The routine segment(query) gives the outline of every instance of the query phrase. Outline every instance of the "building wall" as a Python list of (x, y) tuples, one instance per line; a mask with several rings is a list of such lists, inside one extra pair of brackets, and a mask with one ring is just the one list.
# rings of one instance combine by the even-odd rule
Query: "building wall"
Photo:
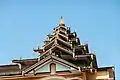
[(99, 72), (92, 73), (88, 73), (87, 76), (87, 80), (103, 80), (110, 79), (109, 74), (110, 76), (109, 71), (97, 71)]
[(62, 73), (53, 75), (49, 74), (37, 74), (39, 75), (28, 74), (24, 76), (10, 76), (7, 78), (8, 77), (1, 79), (0, 80), (87, 80), (83, 78), (83, 74), (79, 73), (75, 73), (75, 74), (67, 72)]
[[(71, 72), (58, 72), (54, 74), (48, 73), (44, 73), (33, 75), (35, 74), (31, 73), (25, 74), (25, 76), (20, 75), (8, 76), (2, 78), (2, 75), (0, 80), (109, 80), (107, 79), (111, 80), (115, 80), (113, 79), (114, 77), (113, 76), (114, 76), (112, 71), (113, 70), (109, 70), (107, 71), (103, 71), (91, 72), (93, 73), (89, 72), (80, 72), (78, 71), (70, 73)], [(111, 75), (112, 75), (113, 75), (112, 77)]]

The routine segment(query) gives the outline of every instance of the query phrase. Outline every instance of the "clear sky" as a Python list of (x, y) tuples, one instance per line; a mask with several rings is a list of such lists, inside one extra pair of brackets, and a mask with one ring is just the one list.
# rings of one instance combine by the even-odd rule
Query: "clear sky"
[(11, 64), (11, 60), (16, 59), (20, 59), (21, 56), (23, 58), (21, 59), (32, 58), (37, 57), (37, 54), (32, 52), (32, 50), (38, 46), (42, 46), (43, 42), (43, 41), (48, 33), (52, 33), (54, 27), (58, 25), (60, 20), (60, 16), (63, 16), (65, 21), (66, 25), (70, 25), (72, 31), (76, 31), (81, 40), (81, 43), (85, 43), (87, 41), (89, 45), (90, 51), (91, 52), (97, 51), (96, 52), (98, 64), (100, 66), (115, 66), (116, 76), (116, 80), (120, 80), (120, 50), (120, 20), (120, 1), (118, 0), (0, 0), (0, 55), (0, 64)]

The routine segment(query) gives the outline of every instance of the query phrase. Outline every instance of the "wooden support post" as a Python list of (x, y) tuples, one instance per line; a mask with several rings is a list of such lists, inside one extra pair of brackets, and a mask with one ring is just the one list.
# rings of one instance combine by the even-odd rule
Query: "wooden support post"
[(51, 74), (55, 74), (56, 72), (56, 64), (55, 63), (51, 63), (50, 66), (50, 70)]
[(50, 54), (52, 54), (52, 50), (50, 48)]
[(75, 56), (75, 48), (73, 48), (73, 59)]
[(22, 76), (25, 76), (24, 71), (22, 71)]
[(81, 67), (78, 67), (78, 69), (81, 73)]

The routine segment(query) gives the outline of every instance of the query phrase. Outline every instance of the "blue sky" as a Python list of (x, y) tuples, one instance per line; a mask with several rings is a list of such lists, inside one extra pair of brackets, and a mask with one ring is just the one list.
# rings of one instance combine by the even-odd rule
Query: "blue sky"
[(90, 51), (92, 52), (96, 51), (97, 59), (99, 67), (100, 66), (115, 66), (116, 74), (116, 80), (120, 79), (119, 73), (120, 75), (120, 63), (117, 61), (120, 61), (120, 34), (120, 5), (120, 1), (118, 0), (65, 0), (58, 0), (60, 1), (52, 0), (0, 0), (0, 55), (0, 64), (11, 64), (11, 60), (16, 59), (20, 59), (21, 56), (22, 58), (23, 59), (28, 58), (32, 58), (37, 57), (37, 54), (32, 51), (32, 50), (38, 46), (42, 46), (43, 42), (43, 41), (48, 33), (52, 33), (54, 27), (58, 25), (60, 20), (60, 16), (63, 16), (66, 24), (67, 25), (71, 27), (72, 31), (76, 31), (81, 40), (81, 43), (85, 43), (87, 41), (89, 45)]

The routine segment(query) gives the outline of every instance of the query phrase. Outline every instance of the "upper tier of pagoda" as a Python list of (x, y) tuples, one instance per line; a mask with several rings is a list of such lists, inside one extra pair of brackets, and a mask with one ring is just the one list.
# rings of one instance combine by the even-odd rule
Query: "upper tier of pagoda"
[[(40, 60), (45, 58), (50, 55), (53, 55), (63, 59), (71, 61), (78, 60), (83, 60), (87, 61), (85, 63), (89, 65), (91, 65), (90, 60), (91, 62), (91, 57), (92, 59), (96, 56), (94, 55), (89, 54), (88, 44), (81, 45), (80, 40), (77, 35), (76, 32), (71, 32), (71, 31), (70, 27), (67, 27), (64, 22), (63, 17), (62, 18), (61, 16), (59, 25), (55, 28), (54, 29), (53, 33), (52, 34), (48, 34), (47, 37), (48, 37), (47, 40), (44, 41), (44, 44), (42, 48), (34, 49), (34, 51), (39, 53), (40, 55)], [(96, 61), (95, 59), (94, 64)], [(97, 64), (94, 65), (97, 66)]]

